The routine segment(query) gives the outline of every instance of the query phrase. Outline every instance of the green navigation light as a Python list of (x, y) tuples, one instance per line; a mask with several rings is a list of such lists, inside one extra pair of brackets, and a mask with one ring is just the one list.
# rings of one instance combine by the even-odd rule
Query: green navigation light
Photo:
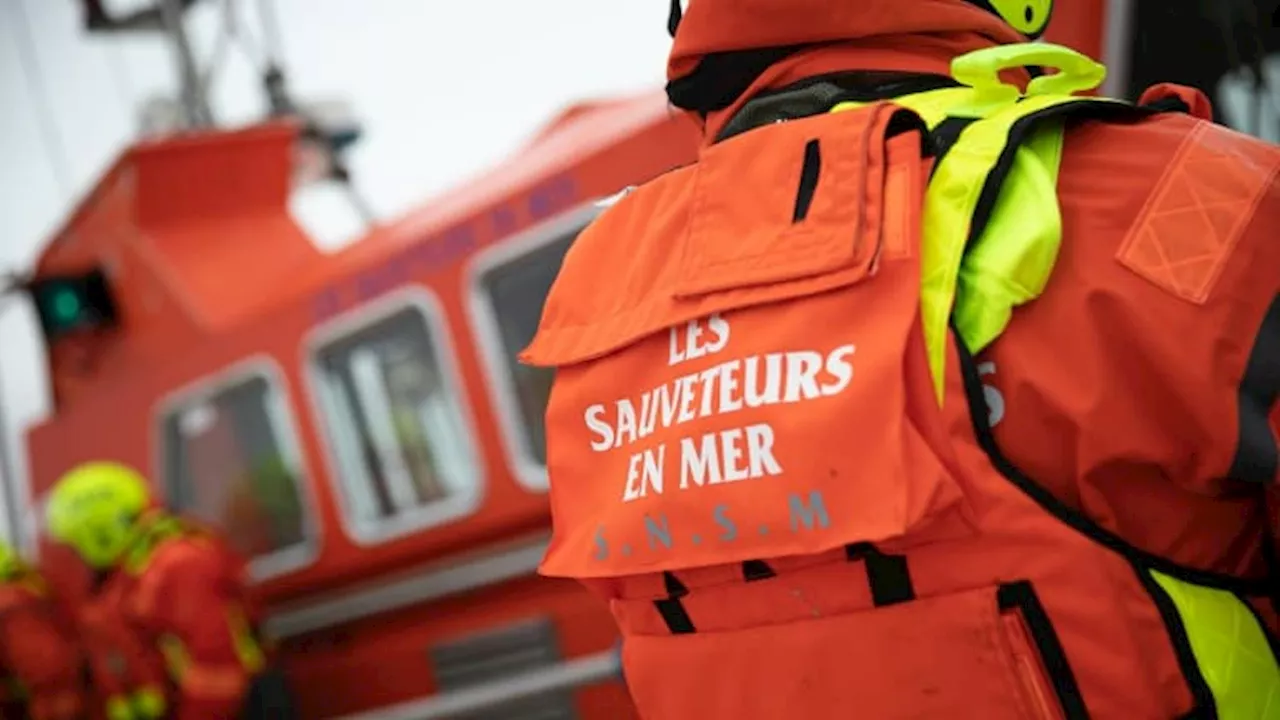
[(97, 331), (115, 327), (117, 323), (116, 309), (111, 289), (103, 272), (98, 268), (93, 268), (86, 272), (52, 275), (34, 278), (26, 283), (26, 287), (35, 306), (47, 342), (52, 342), (63, 336), (86, 331)]
[(75, 321), (79, 318), (84, 307), (80, 297), (75, 291), (65, 288), (60, 288), (54, 291), (50, 304), (52, 313), (55, 319), (63, 323), (70, 323)]

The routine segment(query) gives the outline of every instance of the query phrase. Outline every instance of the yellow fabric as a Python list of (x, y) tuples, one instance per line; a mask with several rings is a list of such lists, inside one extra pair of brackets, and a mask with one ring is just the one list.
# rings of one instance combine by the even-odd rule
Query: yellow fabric
[(131, 704), (136, 717), (145, 720), (156, 720), (164, 717), (167, 711), (167, 704), (163, 690), (157, 687), (145, 687), (132, 694)]
[(1153, 570), (1151, 574), (1177, 608), (1198, 666), (1214, 697), (1218, 717), (1222, 720), (1269, 720), (1280, 718), (1280, 670), (1261, 625), (1242, 600), (1228, 591), (1191, 584)]
[(205, 665), (194, 662), (182, 641), (173, 635), (162, 635), (159, 640), (159, 645), (171, 678), (186, 694), (199, 697), (218, 699), (236, 697), (243, 693), (247, 684), (248, 676), (241, 667), (230, 665)]
[(106, 712), (107, 720), (136, 720), (137, 717), (128, 697), (123, 695), (116, 695), (107, 699), (106, 704)]
[(230, 630), (238, 657), (245, 670), (252, 675), (261, 671), (265, 665), (265, 659), (264, 654), (244, 613), (239, 607), (228, 607), (227, 612), (227, 617)]
[(138, 576), (147, 568), (154, 556), (156, 548), (168, 539), (193, 534), (177, 517), (161, 512), (154, 512), (146, 514), (135, 526), (135, 537), (130, 544), (123, 563), (124, 570), (132, 575)]
[[(970, 351), (980, 352), (1006, 328), (1014, 307), (1034, 299), (1043, 291), (1056, 260), (1061, 238), (1061, 219), (1056, 190), (1063, 142), (1063, 123), (1051, 120), (1039, 125), (1015, 151), (1013, 161), (982, 234), (966, 252), (966, 243), (984, 184), (1007, 145), (1015, 122), (1056, 105), (1085, 100), (1058, 92), (1092, 88), (1105, 76), (1101, 65), (1064, 48), (1043, 43), (996, 47), (962, 56), (953, 62), (953, 74), (968, 86), (897, 97), (893, 101), (915, 111), (932, 129), (949, 117), (978, 118), (962, 131), (955, 143), (935, 169), (926, 193), (923, 215), (921, 301), (926, 347), (937, 400), (942, 403), (948, 330), (952, 319)], [(998, 72), (1009, 67), (1035, 64), (1059, 66), (1061, 72), (1032, 82), (1025, 97), (1016, 87), (999, 81)], [(863, 106), (853, 102), (836, 104), (832, 113)]]
[(1032, 37), (1037, 36), (1044, 32), (1052, 15), (1053, 0), (986, 0), (990, 5), (1004, 21), (1023, 34)]
[(1071, 96), (1075, 93), (1095, 89), (1105, 80), (1106, 68), (1088, 57), (1062, 46), (1046, 43), (1026, 43), (991, 47), (955, 58), (951, 65), (951, 73), (956, 80), (972, 90), (972, 96), (965, 104), (956, 106), (949, 110), (950, 115), (958, 117), (982, 118), (1019, 100), (1024, 94), (1016, 86), (1005, 83), (1000, 77), (1000, 72), (1013, 68), (1036, 65), (1057, 68), (1058, 72), (1040, 76), (1030, 81), (1025, 92), (1026, 97), (1047, 96)]

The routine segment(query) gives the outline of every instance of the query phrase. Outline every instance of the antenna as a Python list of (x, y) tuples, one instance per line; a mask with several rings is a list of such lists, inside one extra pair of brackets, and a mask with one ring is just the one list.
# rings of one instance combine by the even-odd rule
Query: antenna
[[(272, 0), (258, 0), (258, 22), (263, 42), (256, 45), (240, 22), (237, 0), (152, 0), (154, 5), (118, 16), (104, 6), (104, 0), (80, 0), (84, 10), (84, 28), (94, 35), (151, 34), (165, 38), (171, 47), (179, 83), (179, 103), (167, 98), (153, 98), (144, 103), (139, 112), (139, 128), (145, 137), (185, 130), (212, 129), (216, 124), (206, 96), (228, 44), (235, 42), (262, 70), (262, 89), (266, 97), (269, 117), (296, 117), (303, 123), (299, 139), (299, 155), (305, 159), (295, 174), (295, 183), (304, 184), (321, 181), (339, 182), (348, 199), (368, 227), (376, 223), (368, 202), (356, 190), (344, 152), (362, 136), (362, 128), (344, 101), (297, 102), (289, 92), (283, 63), (281, 35)], [(185, 28), (185, 13), (199, 2), (220, 3), (222, 24), (214, 53), (201, 67), (190, 44)]]
[[(4, 517), (7, 539), (13, 547), (31, 550), (27, 545), (28, 536), (24, 524), (24, 518), (20, 510), (17, 485), (19, 476), (16, 460), (13, 456), (3, 393), (3, 382), (0, 380), (0, 500), (4, 505)], [(16, 273), (8, 273), (0, 272), (0, 311), (4, 311), (9, 300), (25, 286), (25, 278)]]
[(185, 12), (199, 0), (155, 0), (155, 5), (121, 16), (114, 15), (105, 8), (102, 0), (80, 0), (85, 11), (84, 26), (91, 34), (157, 33), (165, 35), (171, 45), (177, 67), (184, 126), (193, 129), (212, 126), (213, 121), (196, 62), (185, 30)]

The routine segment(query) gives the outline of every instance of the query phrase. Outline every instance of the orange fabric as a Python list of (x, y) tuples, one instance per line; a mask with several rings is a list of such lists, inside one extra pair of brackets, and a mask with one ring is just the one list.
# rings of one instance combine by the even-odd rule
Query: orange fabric
[[(564, 304), (548, 305), (544, 329), (527, 352), (532, 359), (555, 357), (560, 364), (593, 357), (648, 336), (613, 367), (634, 383), (628, 396), (584, 398), (586, 422), (561, 430), (561, 441), (586, 451), (569, 462), (611, 480), (583, 487), (576, 503), (561, 505), (559, 520), (576, 533), (555, 537), (545, 567), (549, 573), (579, 576), (618, 575), (622, 569), (659, 569), (742, 560), (762, 555), (816, 553), (856, 540), (881, 540), (911, 532), (957, 503), (960, 493), (902, 415), (905, 376), (887, 374), (857, 393), (854, 376), (866, 366), (859, 353), (865, 338), (877, 337), (903, 355), (920, 302), (917, 284), (898, 277), (919, 277), (916, 255), (904, 239), (883, 234), (885, 208), (903, 207), (922, 194), (923, 167), (917, 135), (903, 135), (887, 145), (883, 139), (894, 109), (886, 104), (871, 112), (784, 124), (768, 135), (749, 134), (736, 142), (708, 150), (694, 172), (676, 171), (634, 203), (645, 207), (637, 217), (650, 217), (650, 201), (661, 206), (664, 185), (687, 186), (700, 212), (671, 252), (678, 258), (645, 284), (622, 288), (597, 322), (581, 323)], [(792, 224), (789, 213), (807, 143), (829, 148), (810, 213), (814, 221)], [(744, 315), (731, 311), (808, 296), (806, 323), (789, 322), (791, 306), (777, 305)], [(809, 324), (832, 328), (847, 316), (850, 303), (864, 308), (858, 325), (816, 339)], [(852, 427), (844, 418), (849, 401), (881, 407), (884, 414)], [(751, 487), (751, 503), (734, 507), (731, 521), (719, 504), (731, 497), (738, 482)], [(706, 540), (672, 553), (672, 534), (688, 528)], [(734, 179), (756, 171), (782, 181), (745, 190)], [(805, 477), (853, 478), (866, 474), (865, 481), (835, 483), (819, 492)], [(681, 515), (654, 513), (654, 505), (670, 495), (680, 497)], [(800, 408), (820, 432), (796, 433), (791, 427)], [(858, 438), (843, 459), (833, 459), (822, 449)], [(577, 384), (577, 368), (564, 368), (563, 387)], [(829, 508), (844, 508), (843, 520), (827, 526)], [(627, 232), (604, 219), (594, 232)], [(918, 225), (896, 225), (897, 230), (915, 236)]]
[(148, 687), (164, 688), (167, 682), (161, 658), (150, 648), (144, 645), (136, 630), (129, 626), (118, 608), (100, 598), (90, 598), (81, 606), (79, 615), (81, 636), (89, 661), (90, 672), (99, 702), (104, 704), (111, 697), (128, 695)]
[[(1193, 567), (1235, 574), (1260, 575), (1259, 533), (1267, 521), (1258, 486), (1225, 480), (1239, 441), (1239, 391), (1248, 357), (1258, 340), (1267, 308), (1280, 291), (1280, 250), (1273, 238), (1280, 216), (1280, 191), (1274, 173), (1280, 150), (1232, 131), (1173, 113), (1135, 125), (1088, 124), (1069, 134), (1059, 184), (1065, 238), (1052, 281), (1041, 298), (1018, 311), (1001, 339), (984, 357), (996, 367), (989, 383), (1002, 394), (1010, 411), (995, 431), (1010, 458), (1066, 502), (1142, 548)], [(1151, 258), (1182, 248), (1176, 275), (1162, 274), (1161, 264), (1133, 267), (1126, 241), (1142, 230), (1152, 249)], [(1166, 220), (1154, 224), (1152, 209), (1157, 207)], [(1194, 252), (1205, 253), (1199, 267), (1192, 263)], [(1187, 164), (1187, 155), (1205, 160)]]
[[(1249, 175), (1237, 161), (1186, 163), (1186, 157), (1252, 155), (1256, 167), (1271, 168), (1279, 150), (1181, 115), (1070, 128), (1060, 183), (1065, 238), (1045, 295), (1017, 311), (1008, 330), (980, 359), (995, 364), (984, 377), (952, 341), (942, 409), (935, 401), (918, 320), (920, 207), (927, 166), (914, 133), (890, 133), (890, 105), (863, 110), (766, 125), (704, 150), (698, 162), (639, 187), (610, 208), (576, 240), (548, 297), (539, 331), (522, 359), (558, 370), (546, 417), (554, 535), (541, 571), (581, 579), (608, 600), (623, 634), (626, 679), (643, 717), (654, 720), (891, 717), (1058, 718), (1087, 710), (1093, 717), (1174, 718), (1201, 711), (1180, 660), (1191, 651), (1167, 625), (1142, 569), (1149, 565), (1238, 590), (1256, 604), (1263, 596), (1264, 485), (1225, 480), (1237, 449), (1241, 377), (1268, 307), (1280, 291), (1280, 249), (1272, 236), (1280, 214), (1280, 188), (1268, 173)], [(1124, 264), (1124, 240), (1173, 207), (1178, 182), (1192, 214), (1213, 205), (1212, 227), (1225, 228), (1210, 267), (1182, 286)], [(994, 433), (1000, 449), (1030, 480), (989, 457), (974, 426), (985, 381), (1007, 408)], [(914, 598), (884, 606), (883, 575), (857, 550), (869, 541), (907, 568)], [(1203, 224), (1161, 225), (1157, 247), (1189, 243)], [(811, 155), (821, 159), (807, 204), (803, 168)], [(1193, 186), (1182, 176), (1191, 166), (1218, 176)]]
[(1206, 302), (1260, 203), (1271, 188), (1280, 165), (1280, 153), (1263, 153), (1206, 124), (1199, 124), (1187, 134), (1118, 252), (1120, 262), (1135, 272), (1180, 297), (1200, 305)]
[(221, 704), (233, 699), (238, 706), (243, 695), (247, 688), (249, 679), (238, 661), (234, 663), (214, 666), (194, 664), (188, 669), (181, 682), (181, 687), (184, 694), (191, 698)]
[[(995, 16), (959, 0), (859, 0), (850, 3), (837, 0), (755, 0), (751, 12), (744, 12), (739, 0), (700, 0), (691, 4), (676, 34), (668, 64), (669, 81), (690, 73), (707, 53), (807, 44), (813, 45), (772, 65), (727, 109), (710, 113), (705, 119), (704, 137), (707, 144), (747, 100), (764, 90), (784, 86), (810, 76), (846, 70), (892, 70), (926, 74), (949, 75), (950, 60), (960, 55), (1000, 43), (1021, 42), (1021, 35)], [(1020, 70), (1001, 74), (1005, 80), (1023, 86), (1029, 78)]]
[(169, 678), (174, 694), (169, 700), (176, 720), (208, 720), (231, 717), (240, 709), (249, 678), (236, 653), (224, 607), (234, 604), (246, 608), (252, 617), (252, 606), (248, 598), (243, 563), (221, 543), (201, 533), (164, 540), (154, 550), (149, 562), (136, 576), (120, 570), (113, 574), (105, 590), (106, 598), (118, 611), (148, 649), (152, 667), (165, 667), (159, 650), (161, 638), (167, 635), (179, 639), (191, 662), (183, 678)]
[(988, 44), (1021, 42), (1023, 38), (996, 16), (959, 0), (752, 0), (748, 10), (741, 0), (696, 0), (690, 3), (676, 34), (668, 62), (667, 78), (671, 80), (689, 74), (704, 55), (719, 52), (868, 39), (886, 36), (898, 36), (906, 42), (900, 48), (910, 52), (912, 40), (928, 42), (935, 36), (971, 35), (962, 43), (983, 42)]
[(26, 713), (33, 720), (61, 720), (80, 717), (85, 709), (81, 672), (82, 654), (73, 637), (67, 633), (53, 606), (43, 593), (43, 582), (33, 577), (0, 585), (0, 667), (5, 675), (17, 681), (25, 690)]

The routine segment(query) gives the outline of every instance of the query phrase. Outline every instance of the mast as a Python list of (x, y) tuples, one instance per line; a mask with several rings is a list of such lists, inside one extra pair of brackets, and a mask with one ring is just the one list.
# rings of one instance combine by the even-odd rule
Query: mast
[[(22, 548), (26, 545), (27, 535), (20, 508), (18, 493), (18, 481), (19, 475), (11, 445), (12, 440), (6, 415), (5, 394), (2, 380), (0, 383), (0, 499), (4, 506), (5, 538), (13, 548)], [(10, 288), (17, 284), (15, 280), (0, 274), (0, 314), (6, 309)]]
[[(236, 43), (261, 70), (261, 86), (269, 107), (266, 120), (293, 117), (301, 126), (296, 143), (316, 161), (309, 176), (295, 170), (295, 186), (313, 182), (337, 182), (367, 226), (375, 223), (369, 204), (356, 192), (344, 151), (358, 141), (363, 130), (343, 102), (297, 103), (288, 91), (273, 0), (259, 0), (257, 27), (262, 44), (250, 43), (236, 13), (241, 0), (151, 0), (147, 6), (128, 12), (109, 11), (104, 0), (77, 0), (83, 10), (82, 26), (90, 35), (110, 39), (122, 36), (150, 36), (169, 45), (178, 88), (175, 98), (161, 98), (141, 108), (142, 135), (217, 131), (217, 123), (208, 98), (209, 88), (223, 58), (220, 51), (203, 63), (193, 47), (186, 27), (187, 11), (201, 1), (221, 8), (220, 43)], [(5, 505), (0, 520), (8, 523), (7, 534), (13, 544), (31, 553), (31, 530), (27, 522), (32, 499), (18, 487), (20, 475), (8, 432), (15, 424), (5, 413), (4, 397), (0, 397), (0, 501)], [(8, 301), (25, 294), (40, 313), (40, 285), (50, 279), (0, 268), (0, 315), (9, 308)], [(83, 278), (53, 278), (62, 282), (80, 282)], [(156, 122), (148, 123), (147, 111)]]
[(213, 125), (213, 120), (201, 80), (186, 32), (185, 23), (185, 8), (181, 0), (159, 0), (158, 8), (164, 31), (170, 42), (178, 72), (180, 95), (187, 127), (194, 129), (204, 128)]

